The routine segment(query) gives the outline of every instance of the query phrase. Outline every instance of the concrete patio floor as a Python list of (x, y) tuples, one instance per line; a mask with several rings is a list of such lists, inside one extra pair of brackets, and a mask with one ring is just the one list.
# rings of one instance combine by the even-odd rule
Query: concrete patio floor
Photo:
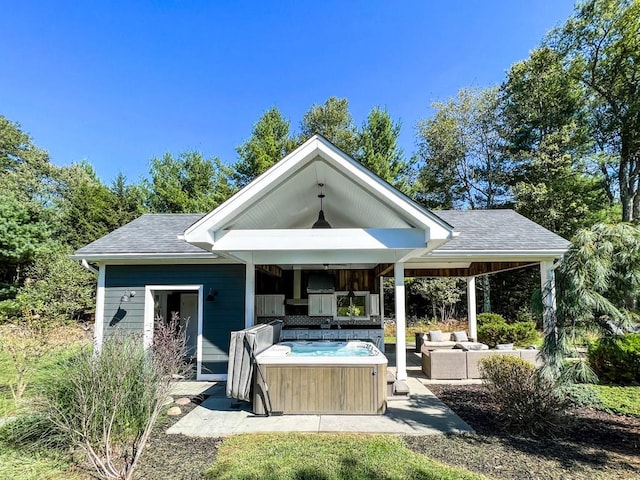
[[(387, 414), (381, 415), (290, 415), (266, 417), (253, 415), (248, 403), (226, 398), (224, 383), (201, 382), (180, 382), (173, 390), (172, 395), (192, 395), (203, 394), (209, 396), (203, 403), (195, 408), (167, 430), (167, 434), (182, 434), (194, 437), (220, 437), (243, 433), (268, 432), (303, 432), (318, 433), (323, 432), (384, 433), (408, 435), (428, 435), (432, 434), (473, 432), (473, 429), (428, 390), (424, 383), (427, 379), (421, 374), (419, 354), (408, 351), (407, 359), (408, 383), (411, 393), (409, 399), (395, 399), (388, 402)], [(395, 370), (395, 355), (388, 351), (389, 368)]]

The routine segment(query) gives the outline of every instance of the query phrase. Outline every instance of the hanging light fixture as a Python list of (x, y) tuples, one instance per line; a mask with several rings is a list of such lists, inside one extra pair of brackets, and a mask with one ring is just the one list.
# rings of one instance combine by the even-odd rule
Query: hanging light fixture
[(320, 210), (318, 215), (318, 219), (312, 226), (313, 229), (322, 228), (332, 228), (328, 221), (325, 219), (323, 209), (323, 199), (325, 196), (322, 190), (324, 186), (323, 182), (318, 184), (320, 192), (317, 197), (320, 198)]

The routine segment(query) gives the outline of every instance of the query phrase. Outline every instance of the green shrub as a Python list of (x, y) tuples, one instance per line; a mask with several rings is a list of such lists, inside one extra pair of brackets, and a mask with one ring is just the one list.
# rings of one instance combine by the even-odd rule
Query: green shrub
[(596, 391), (591, 384), (567, 384), (562, 387), (562, 389), (568, 401), (575, 406), (584, 407), (588, 407), (601, 410), (603, 405)]
[(539, 375), (533, 364), (517, 357), (497, 355), (492, 355), (480, 360), (480, 371), (483, 378), (485, 387), (492, 400), (498, 405), (498, 418), (504, 428), (508, 430), (535, 435), (544, 435), (549, 434), (561, 427), (566, 404), (562, 393), (553, 382)]
[(640, 334), (628, 334), (614, 338), (605, 338), (591, 345), (588, 354), (589, 360), (593, 370), (599, 378), (601, 382), (606, 383), (625, 385), (640, 383)]
[(105, 339), (97, 356), (87, 349), (69, 360), (65, 373), (52, 381), (44, 391), (48, 417), (68, 443), (84, 451), (98, 478), (130, 480), (134, 477), (135, 468), (171, 386), (180, 377), (188, 374), (190, 366), (184, 363), (186, 336), (175, 313), (170, 322), (158, 319), (155, 326), (152, 347), (147, 351), (143, 348), (141, 336), (116, 332)]
[(495, 313), (482, 313), (477, 316), (477, 321), (478, 325), (482, 325), (492, 323), (506, 323), (506, 321), (502, 315)]
[(562, 387), (569, 401), (576, 406), (587, 407), (606, 412), (619, 415), (627, 415), (640, 417), (640, 387), (630, 386), (625, 387), (621, 386), (589, 385), (583, 384), (572, 384)]
[(497, 322), (493, 322), (478, 326), (478, 341), (493, 347), (498, 344), (512, 343), (522, 345), (535, 341), (537, 337), (537, 333), (533, 322), (518, 322), (511, 324)]

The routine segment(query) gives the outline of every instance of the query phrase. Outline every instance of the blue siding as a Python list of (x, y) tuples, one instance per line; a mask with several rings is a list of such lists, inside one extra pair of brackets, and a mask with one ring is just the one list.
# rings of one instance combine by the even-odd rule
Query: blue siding
[[(227, 372), (228, 349), (230, 338), (230, 332), (244, 328), (244, 311), (245, 269), (244, 265), (108, 265), (105, 274), (105, 310), (104, 327), (106, 336), (117, 325), (119, 329), (134, 332), (142, 332), (144, 323), (144, 293), (146, 285), (177, 285), (192, 284), (203, 285), (205, 298), (210, 289), (218, 290), (218, 294), (214, 302), (204, 302), (202, 351), (203, 355), (202, 373), (206, 374), (210, 373), (219, 374)], [(120, 298), (126, 290), (132, 290), (137, 293), (129, 302), (121, 303)]]

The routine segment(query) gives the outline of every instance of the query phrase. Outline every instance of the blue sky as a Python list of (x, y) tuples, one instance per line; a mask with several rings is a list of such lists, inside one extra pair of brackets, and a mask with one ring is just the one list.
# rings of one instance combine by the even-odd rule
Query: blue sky
[(356, 124), (360, 126), (373, 106), (385, 106), (393, 118), (402, 122), (401, 145), (408, 157), (414, 150), (416, 122), (429, 116), (431, 102), (452, 97), (461, 87), (485, 87), (500, 83), (511, 64), (527, 57), (548, 30), (563, 23), (573, 10), (572, 0), (474, 0), (229, 2), (217, 1), (40, 1), (0, 0), (3, 22), (0, 31), (0, 114), (22, 124), (38, 145), (48, 150), (54, 164), (65, 165), (85, 159), (94, 165), (99, 176), (108, 183), (121, 170), (132, 182), (147, 173), (151, 157), (194, 149), (232, 164), (236, 159), (235, 147), (247, 139), (255, 122), (265, 110), (276, 104), (295, 129), (310, 105), (323, 103), (329, 96), (347, 97)]

